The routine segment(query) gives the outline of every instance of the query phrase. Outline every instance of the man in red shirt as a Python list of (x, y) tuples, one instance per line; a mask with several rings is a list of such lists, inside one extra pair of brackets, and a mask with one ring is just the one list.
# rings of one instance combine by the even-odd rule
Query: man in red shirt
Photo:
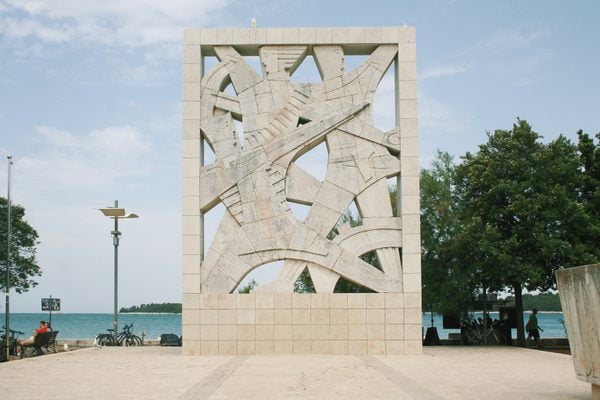
[(48, 330), (47, 326), (45, 321), (41, 320), (38, 328), (34, 330), (33, 335), (29, 339), (23, 340), (18, 342), (20, 346), (29, 346), (33, 344), (35, 340), (35, 336), (39, 335), (38, 334), (47, 332)]

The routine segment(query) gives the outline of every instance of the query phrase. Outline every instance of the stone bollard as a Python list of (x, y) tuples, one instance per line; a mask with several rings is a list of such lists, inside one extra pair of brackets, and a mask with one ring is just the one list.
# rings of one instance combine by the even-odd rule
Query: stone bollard
[(556, 271), (557, 283), (571, 351), (576, 375), (579, 380), (592, 383), (592, 400), (600, 400), (600, 336), (599, 332), (600, 322), (600, 263)]

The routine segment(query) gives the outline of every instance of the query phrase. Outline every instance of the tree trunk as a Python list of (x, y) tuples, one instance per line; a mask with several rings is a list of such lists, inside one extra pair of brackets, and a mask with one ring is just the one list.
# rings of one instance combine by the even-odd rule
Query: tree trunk
[(486, 319), (487, 313), (487, 291), (485, 287), (483, 287), (483, 339), (483, 345), (488, 345), (488, 341), (487, 328), (488, 328), (487, 323), (487, 317)]
[(522, 285), (520, 283), (512, 285), (515, 293), (515, 305), (517, 328), (517, 346), (522, 347), (526, 347), (525, 335), (523, 315)]

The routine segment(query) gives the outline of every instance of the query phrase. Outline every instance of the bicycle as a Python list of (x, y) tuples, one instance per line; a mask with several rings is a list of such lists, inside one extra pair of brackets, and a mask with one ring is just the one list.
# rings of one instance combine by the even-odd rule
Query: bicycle
[(114, 329), (107, 329), (108, 334), (104, 333), (99, 334), (96, 338), (98, 345), (103, 346), (140, 346), (144, 344), (141, 338), (130, 331), (133, 326), (133, 322), (129, 325), (124, 325), (123, 329), (117, 336), (115, 342)]
[[(14, 330), (10, 329), (10, 333), (8, 342), (9, 350), (9, 354), (16, 356), (18, 352), (17, 348), (18, 344), (18, 340), (17, 335), (24, 335), (24, 332)], [(6, 328), (4, 325), (2, 328), (3, 333), (0, 337), (0, 341), (2, 344), (2, 349), (5, 349), (7, 347), (6, 334)]]
[(489, 321), (487, 329), (484, 334), (483, 320), (480, 318), (477, 320), (471, 320), (463, 321), (461, 328), (461, 335), (463, 340), (463, 344), (468, 345), (484, 345), (484, 337), (487, 337), (487, 345), (503, 345), (507, 343), (505, 335), (500, 331), (502, 327), (502, 322), (497, 320), (493, 321)]

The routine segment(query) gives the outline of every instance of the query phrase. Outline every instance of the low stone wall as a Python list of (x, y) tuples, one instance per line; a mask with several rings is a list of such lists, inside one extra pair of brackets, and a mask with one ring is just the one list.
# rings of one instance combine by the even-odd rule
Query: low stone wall
[(184, 294), (183, 333), (183, 352), (188, 355), (287, 354), (421, 354), (422, 347), (421, 294), (417, 293), (329, 294), (297, 294), (258, 293), (254, 294)]
[[(69, 349), (75, 349), (93, 347), (94, 345), (94, 339), (58, 339), (57, 337), (56, 344), (57, 349), (62, 349), (66, 343)], [(156, 346), (160, 345), (160, 340), (154, 339), (144, 339), (144, 346)]]
[(596, 398), (600, 399), (600, 283), (600, 264), (584, 266), (557, 271), (556, 275), (559, 293), (576, 374), (578, 379), (591, 383), (595, 392)]

